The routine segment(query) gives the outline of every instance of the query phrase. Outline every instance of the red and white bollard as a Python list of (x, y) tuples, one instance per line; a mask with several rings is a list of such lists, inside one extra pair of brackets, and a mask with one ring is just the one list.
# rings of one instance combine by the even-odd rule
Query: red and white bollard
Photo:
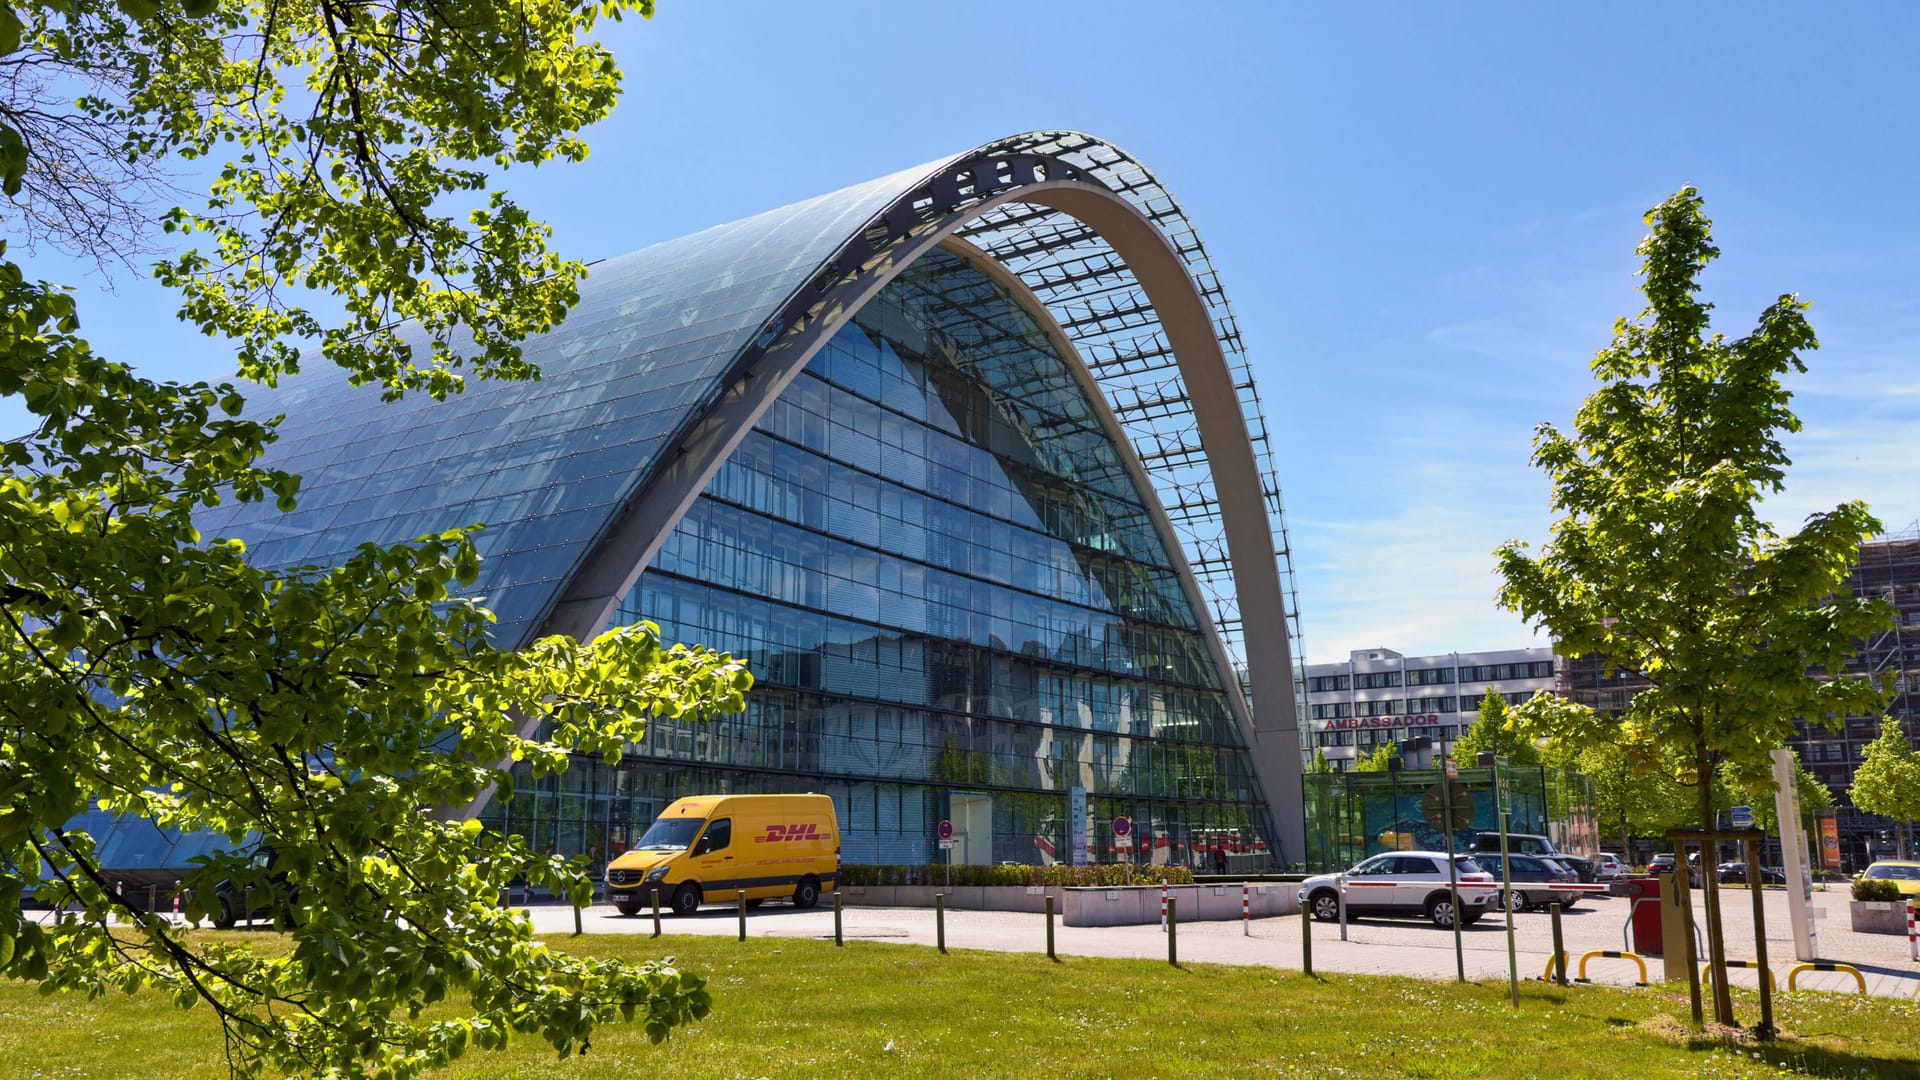
[(1250, 885), (1243, 882), (1243, 936), (1250, 936)]
[(181, 917), (181, 901), (182, 881), (176, 878), (173, 894), (173, 915), (176, 921)]
[(1167, 925), (1167, 919), (1169, 884), (1163, 880), (1160, 910), (1160, 928), (1165, 932)]
[(1907, 932), (1910, 950), (1910, 958), (1916, 961), (1920, 961), (1920, 936), (1916, 936), (1916, 901), (1910, 897), (1906, 902), (1907, 926)]

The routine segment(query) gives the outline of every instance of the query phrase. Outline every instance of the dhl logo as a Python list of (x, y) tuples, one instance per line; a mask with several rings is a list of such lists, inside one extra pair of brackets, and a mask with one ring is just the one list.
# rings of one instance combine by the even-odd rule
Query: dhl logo
[(819, 830), (817, 823), (777, 824), (768, 825), (763, 835), (755, 838), (755, 843), (777, 843), (827, 839), (826, 835)]

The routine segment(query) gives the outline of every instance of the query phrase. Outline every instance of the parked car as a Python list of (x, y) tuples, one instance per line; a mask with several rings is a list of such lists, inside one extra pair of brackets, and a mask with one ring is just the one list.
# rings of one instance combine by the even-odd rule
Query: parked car
[[(1340, 918), (1341, 893), (1344, 887), (1348, 919), (1363, 915), (1424, 916), (1440, 927), (1453, 926), (1455, 914), (1448, 884), (1447, 855), (1439, 851), (1388, 852), (1365, 859), (1343, 874), (1325, 874), (1307, 878), (1300, 887), (1299, 899), (1318, 921), (1336, 921)], [(1461, 926), (1473, 925), (1488, 909), (1496, 889), (1483, 887), (1497, 880), (1472, 858), (1457, 855), (1455, 869), (1456, 881), (1481, 886), (1459, 890)]]
[(1675, 868), (1675, 856), (1670, 853), (1661, 853), (1653, 856), (1648, 866), (1648, 872), (1654, 874), (1673, 873)]
[[(1549, 837), (1537, 834), (1507, 833), (1506, 838), (1507, 850), (1512, 853), (1546, 857), (1563, 863), (1577, 874), (1579, 881), (1590, 882), (1594, 880), (1595, 870), (1591, 860), (1563, 852), (1557, 849)], [(1501, 849), (1501, 835), (1497, 832), (1482, 832), (1475, 835), (1474, 848), (1475, 853), (1498, 853)]]
[(224, 877), (215, 884), (214, 893), (218, 908), (213, 924), (219, 929), (229, 929), (242, 920), (251, 921), (257, 917), (272, 917), (276, 915), (289, 926), (294, 924), (293, 907), (297, 891), (289, 885), (286, 872), (267, 873), (276, 855), (272, 849), (260, 848), (249, 861), (248, 874), (243, 882)]
[(1627, 876), (1627, 868), (1624, 862), (1613, 853), (1601, 852), (1596, 857), (1594, 861), (1596, 881), (1612, 881)]
[(1866, 879), (1894, 881), (1903, 896), (1920, 895), (1920, 862), (1901, 860), (1881, 860), (1871, 864), (1860, 876)]
[[(1746, 884), (1748, 879), (1747, 866), (1744, 862), (1729, 861), (1718, 865), (1716, 869), (1717, 879), (1724, 884)], [(1773, 867), (1761, 867), (1760, 874), (1762, 884), (1787, 884), (1787, 879), (1783, 868)]]
[[(1581, 896), (1578, 891), (1550, 888), (1554, 884), (1569, 885), (1577, 883), (1577, 875), (1563, 864), (1554, 860), (1528, 855), (1512, 854), (1506, 859), (1504, 873), (1502, 859), (1498, 854), (1478, 854), (1474, 857), (1496, 880), (1511, 881), (1514, 911), (1523, 911), (1557, 902), (1565, 909), (1570, 909)], [(1494, 907), (1504, 905), (1507, 890), (1503, 889), (1495, 896)]]

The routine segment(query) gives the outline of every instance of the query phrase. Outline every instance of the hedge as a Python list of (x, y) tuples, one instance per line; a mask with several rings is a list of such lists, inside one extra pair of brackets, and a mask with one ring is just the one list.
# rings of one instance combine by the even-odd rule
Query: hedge
[(1889, 879), (1863, 879), (1856, 879), (1852, 885), (1852, 899), (1860, 901), (1898, 901), (1904, 899), (1897, 882)]
[(840, 887), (920, 885), (982, 886), (1099, 886), (1176, 884), (1187, 885), (1195, 883), (1190, 869), (1180, 866), (1133, 867), (1117, 864), (1077, 866), (983, 865), (868, 865), (848, 864), (841, 867)]

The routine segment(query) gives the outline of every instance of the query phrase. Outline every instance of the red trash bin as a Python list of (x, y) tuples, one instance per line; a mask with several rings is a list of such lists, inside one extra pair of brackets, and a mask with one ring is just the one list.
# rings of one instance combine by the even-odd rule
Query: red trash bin
[(1656, 876), (1629, 880), (1627, 884), (1631, 907), (1630, 923), (1633, 941), (1633, 951), (1643, 956), (1663, 954), (1663, 932), (1660, 905), (1660, 878)]

